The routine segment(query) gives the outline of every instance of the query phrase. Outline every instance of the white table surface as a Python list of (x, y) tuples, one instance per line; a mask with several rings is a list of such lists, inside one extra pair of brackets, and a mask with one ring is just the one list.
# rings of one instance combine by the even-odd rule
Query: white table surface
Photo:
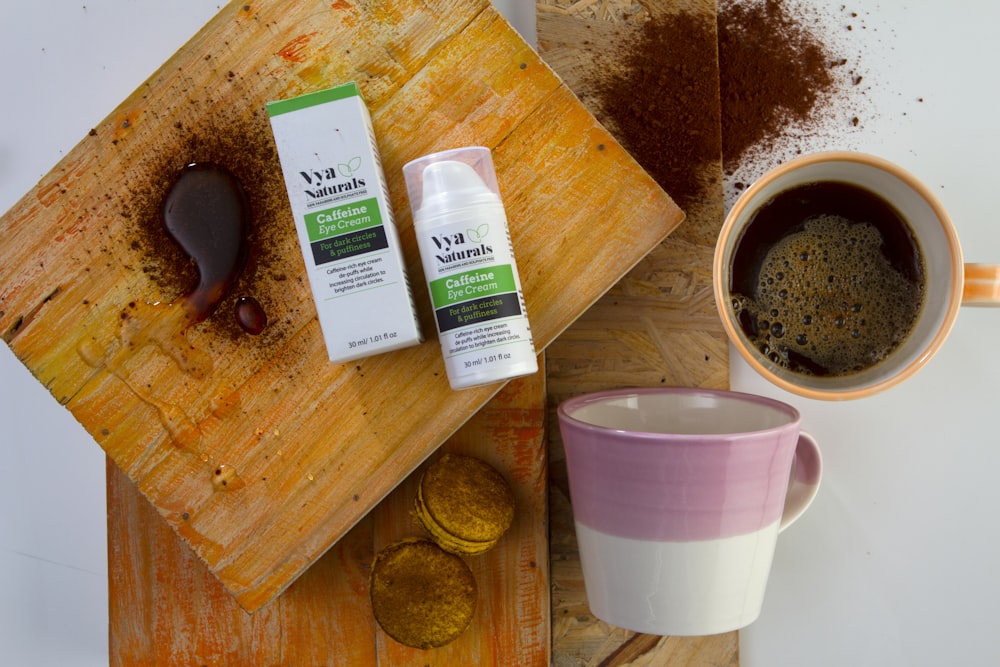
[[(949, 665), (1000, 665), (1000, 520), (1000, 485), (997, 481), (1000, 464), (1000, 310), (963, 308), (947, 343), (929, 365), (908, 382), (879, 396), (843, 404), (804, 400), (770, 386), (735, 358), (732, 364), (732, 388), (773, 396), (796, 406), (824, 451), (824, 484), (809, 512), (780, 536), (761, 619), (740, 634), (743, 667), (935, 667)], [(982, 1), (927, 2), (900, 0), (848, 4), (826, 0), (808, 3), (830, 7), (839, 38), (851, 54), (859, 53), (865, 91), (858, 130), (839, 134), (819, 147), (860, 149), (898, 162), (935, 190), (955, 221), (967, 261), (1000, 262), (1000, 223), (994, 209), (998, 192), (996, 158), (1000, 142), (1000, 93), (994, 68), (1000, 57), (995, 27), (1000, 23), (1000, 4)]]
[[(781, 537), (761, 619), (740, 634), (743, 667), (1000, 665), (1000, 576), (995, 565), (1000, 563), (1000, 430), (1000, 355), (996, 350), (1000, 311), (964, 309), (943, 351), (909, 383), (876, 397), (849, 403), (823, 403), (797, 398), (763, 382), (734, 356), (732, 388), (770, 395), (795, 405), (824, 450), (826, 472), (823, 487), (810, 511)], [(0, 347), (0, 665), (71, 667), (107, 664), (107, 587), (104, 456), (99, 447), (2, 344)], [(1000, 22), (1000, 6), (987, 2), (924, 3), (888, 0), (857, 11), (856, 30), (846, 31), (841, 1), (813, 0), (839, 22), (837, 37), (861, 55), (867, 88), (861, 126), (848, 133), (812, 141), (809, 148), (848, 148), (868, 151), (899, 162), (934, 188), (953, 215), (969, 261), (1000, 261), (1000, 226), (992, 209), (998, 190), (994, 154), (1000, 143), (999, 97), (993, 65), (1000, 60), (1000, 44), (992, 31)], [(92, 128), (218, 11), (220, 2), (205, 0), (107, 0), (6, 2), (0, 5), (0, 88), (5, 93), (0, 115), (0, 210), (8, 209)], [(530, 34), (530, 0), (508, 0), (505, 4)]]

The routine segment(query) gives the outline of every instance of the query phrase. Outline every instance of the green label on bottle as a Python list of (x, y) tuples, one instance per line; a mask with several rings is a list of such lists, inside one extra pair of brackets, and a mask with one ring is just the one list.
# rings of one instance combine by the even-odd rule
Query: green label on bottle
[(476, 269), (443, 277), (430, 282), (430, 287), (432, 302), (435, 309), (489, 296), (518, 291), (511, 265), (501, 265)]

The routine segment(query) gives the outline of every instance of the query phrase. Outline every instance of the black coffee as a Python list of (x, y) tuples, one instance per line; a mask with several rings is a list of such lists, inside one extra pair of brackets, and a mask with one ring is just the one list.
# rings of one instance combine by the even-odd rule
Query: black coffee
[(837, 182), (818, 182), (787, 189), (761, 207), (745, 228), (732, 256), (730, 289), (734, 313), (745, 335), (770, 361), (799, 373), (821, 376), (846, 375), (862, 371), (884, 360), (907, 338), (920, 314), (925, 299), (925, 269), (922, 254), (911, 228), (893, 206), (877, 195), (859, 186)]

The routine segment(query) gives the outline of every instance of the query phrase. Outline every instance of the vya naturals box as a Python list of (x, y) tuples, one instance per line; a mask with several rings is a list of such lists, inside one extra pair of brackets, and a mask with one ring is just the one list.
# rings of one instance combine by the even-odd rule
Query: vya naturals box
[(343, 362), (416, 344), (423, 341), (406, 272), (370, 117), (357, 85), (353, 82), (290, 99), (267, 103), (267, 109), (308, 276), (330, 360)]

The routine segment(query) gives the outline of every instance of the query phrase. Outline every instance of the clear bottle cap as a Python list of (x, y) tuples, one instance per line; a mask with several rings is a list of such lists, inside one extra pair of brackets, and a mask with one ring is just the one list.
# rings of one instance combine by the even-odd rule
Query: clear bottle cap
[(404, 165), (403, 172), (414, 222), (432, 219), (443, 214), (481, 205), (495, 205), (501, 203), (499, 188), (490, 151), (484, 147), (465, 147), (432, 154), (418, 158)]

